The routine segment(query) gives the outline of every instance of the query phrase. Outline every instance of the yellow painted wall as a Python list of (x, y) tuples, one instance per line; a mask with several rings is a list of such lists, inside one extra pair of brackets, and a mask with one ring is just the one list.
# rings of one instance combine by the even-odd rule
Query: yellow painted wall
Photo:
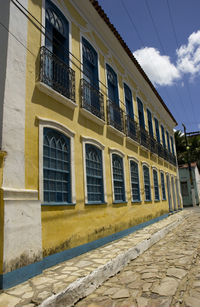
[(4, 273), (3, 272), (3, 253), (4, 235), (4, 207), (3, 196), (3, 192), (1, 188), (2, 187), (3, 179), (3, 172), (4, 158), (6, 155), (6, 153), (1, 151), (0, 152), (0, 274)]
[[(28, 28), (28, 48), (32, 51), (27, 53), (26, 111), (25, 157), (26, 162), (25, 179), (27, 189), (39, 189), (39, 130), (37, 116), (54, 120), (75, 132), (74, 147), (75, 145), (75, 157), (76, 206), (42, 206), (42, 237), (44, 256), (48, 255), (62, 250), (80, 245), (111, 234), (156, 217), (165, 213), (169, 210), (167, 201), (153, 202), (144, 203), (144, 192), (142, 168), (142, 162), (148, 163), (150, 167), (151, 185), (151, 191), (152, 199), (154, 199), (154, 195), (152, 175), (152, 170), (151, 165), (156, 166), (158, 170), (162, 170), (176, 176), (176, 170), (167, 163), (162, 161), (158, 162), (158, 158), (150, 157), (150, 153), (127, 141), (126, 138), (120, 138), (109, 131), (106, 125), (102, 127), (87, 119), (79, 112), (80, 99), (79, 98), (79, 90), (81, 74), (80, 71), (80, 63), (74, 59), (72, 66), (76, 74), (76, 102), (79, 106), (73, 111), (40, 91), (36, 86), (36, 77), (39, 66), (39, 49), (41, 45), (41, 34), (29, 21)], [(104, 155), (105, 159), (107, 201), (107, 205), (85, 205), (84, 194), (83, 145), (82, 147), (81, 136), (85, 136), (93, 138), (105, 145)], [(125, 173), (127, 198), (128, 202), (125, 204), (114, 205), (112, 197), (112, 186), (109, 147), (118, 149), (124, 153)], [(131, 202), (128, 156), (132, 156), (138, 159), (140, 162), (141, 203), (133, 204)], [(67, 0), (65, 0), (66, 5), (69, 12), (77, 22), (71, 22), (71, 37), (72, 53), (80, 60), (80, 27), (86, 27), (86, 22)], [(87, 33), (87, 30), (84, 34), (86, 38), (94, 39), (93, 43), (97, 45), (99, 49), (99, 76), (101, 81), (106, 85), (105, 62), (105, 55), (108, 51), (106, 46), (95, 33)], [(126, 71), (116, 58), (113, 58), (108, 61), (114, 64), (118, 69), (118, 78), (120, 86), (119, 93), (121, 101), (123, 98), (123, 82), (127, 79), (121, 75)], [(29, 11), (40, 21), (42, 20), (41, 9), (41, 0), (39, 3), (29, 0)], [(135, 82), (128, 77), (130, 85), (133, 85), (133, 90), (136, 88)], [(136, 111), (136, 96), (133, 91), (134, 102), (134, 108)], [(104, 104), (106, 113), (106, 98), (104, 94)], [(105, 91), (105, 87), (100, 84), (101, 91)], [(145, 95), (141, 91), (140, 95), (146, 99)], [(160, 175), (158, 172), (159, 184), (160, 186)], [(160, 188), (160, 198), (161, 196), (161, 186)]]

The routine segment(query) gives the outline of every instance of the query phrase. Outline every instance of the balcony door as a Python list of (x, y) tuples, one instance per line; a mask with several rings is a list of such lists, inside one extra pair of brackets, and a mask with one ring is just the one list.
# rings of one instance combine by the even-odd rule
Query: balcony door
[(98, 72), (98, 56), (96, 52), (89, 42), (86, 39), (82, 38), (82, 44), (83, 64), (83, 68), (84, 80), (83, 89), (84, 101), (91, 112), (94, 114), (93, 109), (100, 111), (99, 94), (98, 96), (99, 91)]
[(52, 87), (57, 91), (66, 96), (68, 96), (69, 88), (69, 77), (68, 73), (69, 59), (69, 24), (65, 17), (51, 1), (46, 1), (45, 22), (45, 44), (44, 61), (45, 83)]

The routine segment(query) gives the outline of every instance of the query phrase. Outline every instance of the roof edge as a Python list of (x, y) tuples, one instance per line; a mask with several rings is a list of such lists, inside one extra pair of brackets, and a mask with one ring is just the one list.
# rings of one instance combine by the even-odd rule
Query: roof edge
[(144, 71), (138, 62), (129, 48), (115, 27), (110, 21), (108, 17), (102, 8), (99, 4), (97, 0), (89, 0), (100, 16), (108, 26), (120, 43), (121, 45), (124, 49), (129, 57), (133, 62), (137, 68), (149, 85), (152, 90), (172, 119), (177, 126), (178, 124), (171, 112), (170, 112), (168, 108), (159, 94), (152, 83), (149, 78)]

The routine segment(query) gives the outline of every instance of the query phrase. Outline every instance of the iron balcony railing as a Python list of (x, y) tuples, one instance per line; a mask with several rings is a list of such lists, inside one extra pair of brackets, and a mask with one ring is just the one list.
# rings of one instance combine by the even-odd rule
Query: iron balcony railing
[(154, 136), (150, 136), (149, 138), (150, 146), (150, 151), (153, 153), (158, 154), (158, 150), (157, 141), (152, 137)]
[(99, 90), (92, 86), (89, 82), (84, 79), (81, 79), (81, 96), (80, 94), (81, 102), (81, 107), (85, 109), (93, 114), (99, 118), (103, 120), (105, 120), (104, 108), (104, 104), (103, 95)]
[(128, 115), (126, 115), (125, 125), (126, 131), (126, 135), (135, 141), (139, 143), (140, 143), (140, 131), (138, 125), (134, 120), (133, 118)]
[(108, 125), (109, 125), (124, 133), (124, 121), (123, 110), (114, 102), (108, 99), (107, 102), (107, 117)]
[(44, 83), (62, 95), (66, 97), (75, 102), (75, 73), (65, 62), (60, 59), (45, 47), (43, 46), (40, 50), (40, 66), (39, 81)]
[(149, 135), (148, 133), (144, 128), (140, 127), (140, 144), (145, 147), (145, 148), (150, 149)]
[(161, 145), (158, 141), (157, 145), (158, 147), (158, 156), (162, 158), (164, 158), (164, 149), (162, 145), (162, 143)]

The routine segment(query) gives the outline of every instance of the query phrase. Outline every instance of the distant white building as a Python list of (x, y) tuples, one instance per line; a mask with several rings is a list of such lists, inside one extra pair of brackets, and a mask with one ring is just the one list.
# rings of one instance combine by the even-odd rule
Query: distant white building
[[(179, 166), (179, 174), (181, 187), (181, 191), (183, 200), (183, 206), (191, 206), (192, 204), (192, 198), (191, 187), (190, 176), (189, 171), (188, 164), (184, 164), (184, 165)], [(191, 163), (192, 172), (192, 176), (194, 185), (195, 195), (195, 204), (198, 205), (199, 205), (200, 201), (200, 173), (196, 162), (192, 162), (194, 163)]]

